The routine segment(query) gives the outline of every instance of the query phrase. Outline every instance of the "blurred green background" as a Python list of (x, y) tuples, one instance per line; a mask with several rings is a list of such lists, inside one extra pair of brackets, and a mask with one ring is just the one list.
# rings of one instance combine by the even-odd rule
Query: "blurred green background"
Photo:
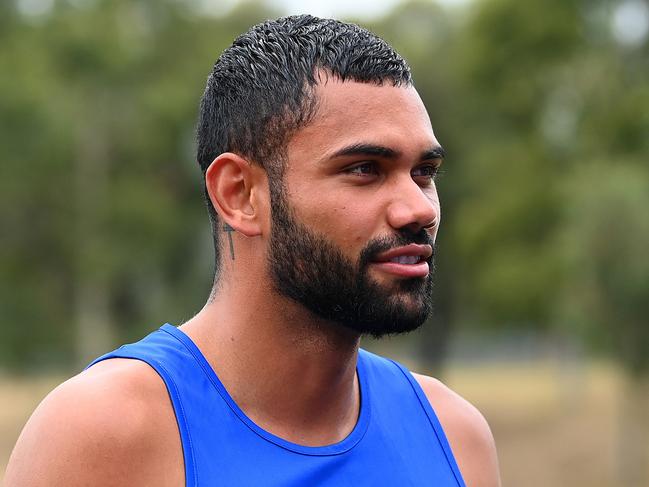
[(202, 200), (201, 175), (194, 158), (194, 122), (207, 74), (219, 53), (254, 22), (288, 13), (323, 13), (358, 22), (388, 39), (411, 63), (416, 85), (429, 110), (436, 134), (449, 153), (439, 185), (444, 215), (439, 240), (434, 316), (423, 330), (407, 337), (364, 345), (441, 378), (482, 410), (494, 429), (505, 486), (649, 486), (649, 2), (645, 0), (499, 0), (359, 2), (305, 2), (297, 8), (290, 1), (258, 3), (197, 0), (1, 0), (0, 9), (0, 467), (4, 466), (24, 422), (45, 393), (91, 358), (127, 341), (135, 341), (164, 322), (181, 323), (202, 307), (210, 290), (212, 267), (210, 228)]

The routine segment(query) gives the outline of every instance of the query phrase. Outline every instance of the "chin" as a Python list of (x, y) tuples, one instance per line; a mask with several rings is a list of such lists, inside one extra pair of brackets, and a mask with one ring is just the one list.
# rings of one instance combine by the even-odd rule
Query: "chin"
[(430, 313), (431, 307), (429, 303), (404, 303), (402, 299), (394, 300), (390, 303), (384, 303), (378, 313), (372, 313), (359, 317), (359, 319), (353, 321), (339, 322), (339, 324), (354, 331), (362, 336), (370, 336), (377, 339), (387, 336), (392, 336), (404, 334), (417, 330), (424, 324)]

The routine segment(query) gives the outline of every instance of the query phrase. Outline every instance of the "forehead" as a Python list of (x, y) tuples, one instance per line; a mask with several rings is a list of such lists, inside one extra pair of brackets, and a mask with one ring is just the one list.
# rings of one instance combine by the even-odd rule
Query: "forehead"
[(289, 161), (305, 156), (312, 157), (317, 153), (321, 157), (351, 144), (364, 143), (385, 146), (405, 154), (418, 154), (423, 150), (438, 145), (433, 132), (428, 114), (416, 90), (411, 86), (393, 86), (389, 82), (381, 86), (373, 84), (348, 81), (343, 82), (331, 77), (315, 87), (318, 104), (316, 115), (308, 125), (294, 134), (288, 145)]

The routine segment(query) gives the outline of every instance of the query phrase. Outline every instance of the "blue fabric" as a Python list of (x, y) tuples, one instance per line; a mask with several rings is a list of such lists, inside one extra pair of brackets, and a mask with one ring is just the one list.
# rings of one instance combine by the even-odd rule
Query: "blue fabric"
[(377, 356), (361, 349), (357, 365), (361, 394), (361, 407), (358, 421), (353, 431), (342, 442), (322, 447), (302, 446), (282, 439), (264, 430), (251, 421), (232, 399), (198, 348), (182, 331), (171, 325), (166, 324), (139, 342), (124, 346), (95, 360), (90, 366), (102, 360), (113, 358), (128, 358), (142, 360), (156, 370), (165, 383), (173, 405), (181, 437), (187, 486), (354, 486), (410, 486), (465, 487), (464, 483), (440, 423), (419, 385), (409, 372), (397, 363)]

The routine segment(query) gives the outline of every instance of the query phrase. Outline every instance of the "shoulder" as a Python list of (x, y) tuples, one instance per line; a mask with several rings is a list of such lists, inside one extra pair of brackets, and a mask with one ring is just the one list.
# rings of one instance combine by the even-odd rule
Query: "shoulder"
[(110, 359), (96, 365), (60, 385), (43, 400), (27, 423), (10, 458), (5, 480), (7, 487), (30, 486), (70, 486), (165, 485), (159, 480), (163, 474), (177, 476), (178, 456), (182, 472), (182, 454), (179, 437), (173, 416), (173, 410), (164, 384), (155, 371), (143, 362), (123, 359)]
[(412, 374), (420, 385), (436, 413), (446, 435), (465, 481), (468, 487), (500, 487), (500, 477), (495, 444), (492, 433), (487, 422), (482, 414), (470, 403), (438, 380), (421, 374)]

